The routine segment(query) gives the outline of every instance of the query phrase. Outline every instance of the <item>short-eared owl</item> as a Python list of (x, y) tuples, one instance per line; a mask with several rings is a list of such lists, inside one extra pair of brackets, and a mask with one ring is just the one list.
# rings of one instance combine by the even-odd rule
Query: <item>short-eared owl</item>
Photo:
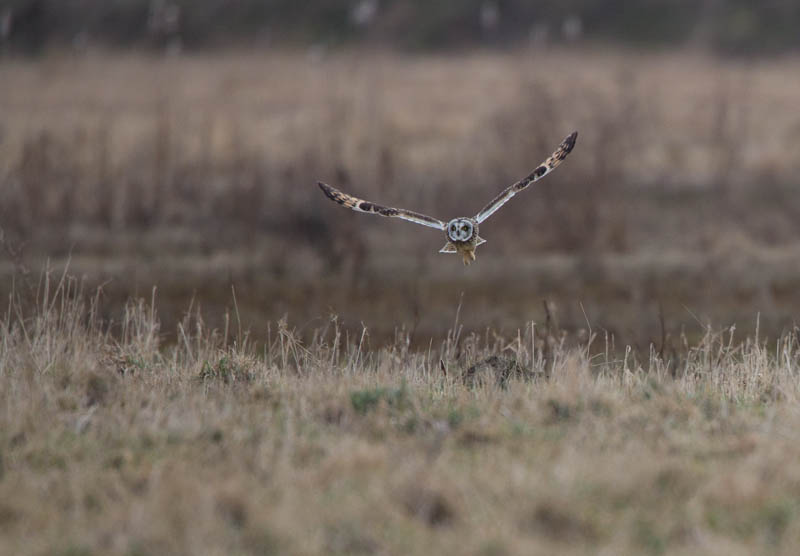
[(438, 219), (408, 210), (382, 206), (346, 194), (322, 182), (317, 183), (328, 198), (344, 206), (360, 212), (372, 213), (388, 217), (395, 217), (426, 226), (445, 231), (447, 242), (439, 253), (461, 253), (466, 266), (476, 259), (475, 249), (486, 241), (478, 235), (478, 227), (516, 194), (543, 177), (556, 168), (572, 150), (576, 142), (577, 132), (572, 132), (559, 146), (552, 155), (527, 176), (504, 190), (473, 217), (461, 217), (455, 218), (446, 223)]

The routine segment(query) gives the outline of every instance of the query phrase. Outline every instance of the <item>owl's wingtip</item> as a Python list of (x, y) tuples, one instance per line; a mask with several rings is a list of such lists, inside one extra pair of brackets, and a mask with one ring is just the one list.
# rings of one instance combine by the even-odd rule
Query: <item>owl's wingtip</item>
[(578, 131), (574, 131), (565, 139), (564, 144), (566, 153), (569, 153), (574, 148), (578, 135)]
[(321, 181), (317, 181), (317, 185), (328, 198), (337, 202), (342, 202), (337, 199), (336, 195), (337, 191), (336, 189)]

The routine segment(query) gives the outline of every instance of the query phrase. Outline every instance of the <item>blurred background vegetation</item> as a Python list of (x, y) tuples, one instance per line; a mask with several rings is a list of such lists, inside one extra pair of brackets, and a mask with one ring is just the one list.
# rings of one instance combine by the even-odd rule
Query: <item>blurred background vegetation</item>
[[(465, 327), (513, 330), (553, 318), (577, 337), (588, 325), (642, 347), (703, 333), (710, 322), (777, 334), (793, 326), (800, 301), (800, 197), (796, 194), (800, 169), (800, 32), (800, 4), (782, 1), (686, 0), (467, 0), (456, 2), (412, 0), (0, 0), (0, 296), (27, 290), (35, 300), (42, 269), (69, 267), (91, 287), (103, 284), (105, 317), (117, 319), (130, 296), (146, 296), (157, 286), (165, 330), (172, 331), (190, 305), (201, 304), (210, 323), (221, 326), (236, 297), (243, 324), (260, 332), (285, 315), (308, 324), (333, 313), (356, 331), (364, 323), (375, 337), (391, 338), (399, 326), (415, 330), (419, 343), (447, 332), (459, 302)], [(428, 230), (348, 212), (327, 201), (314, 184), (321, 179), (376, 202), (410, 208), (444, 218), (473, 213), (501, 189), (526, 174), (574, 129), (580, 132), (577, 147), (564, 166), (481, 227), (488, 242), (471, 268), (437, 253), (443, 238)]]
[[(0, 0), (0, 299), (7, 307), (0, 321), (0, 554), (363, 554), (444, 553), (473, 554), (799, 554), (800, 541), (800, 371), (800, 2), (785, 0)], [(487, 242), (467, 269), (456, 256), (439, 254), (444, 233), (344, 209), (324, 198), (317, 179), (379, 204), (404, 207), (445, 219), (475, 213), (503, 188), (529, 173), (574, 129), (579, 140), (564, 164), (480, 226)], [(457, 385), (460, 373), (467, 383), (485, 378), (509, 389), (468, 391)], [(530, 369), (536, 378), (528, 384), (508, 378)]]
[(376, 44), (412, 50), (449, 48), (479, 45), (509, 46), (530, 41), (567, 41), (584, 40), (635, 46), (672, 47), (682, 44), (701, 45), (717, 52), (742, 55), (784, 52), (800, 47), (800, 4), (783, 0), (748, 1), (744, 0), (541, 0), (534, 2), (522, 0), (326, 0), (302, 3), (291, 0), (3, 0), (0, 4), (0, 34), (7, 48), (32, 54), (50, 46), (97, 44), (119, 47), (143, 45), (169, 37), (180, 40), (182, 46), (193, 49), (207, 49), (223, 45), (262, 43), (277, 44)]

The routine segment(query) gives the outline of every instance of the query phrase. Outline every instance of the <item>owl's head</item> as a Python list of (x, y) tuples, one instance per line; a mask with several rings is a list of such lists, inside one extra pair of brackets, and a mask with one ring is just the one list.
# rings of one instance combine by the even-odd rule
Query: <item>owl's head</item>
[(466, 242), (471, 241), (475, 233), (475, 224), (470, 218), (457, 218), (450, 221), (447, 226), (447, 235), (450, 240), (456, 242)]

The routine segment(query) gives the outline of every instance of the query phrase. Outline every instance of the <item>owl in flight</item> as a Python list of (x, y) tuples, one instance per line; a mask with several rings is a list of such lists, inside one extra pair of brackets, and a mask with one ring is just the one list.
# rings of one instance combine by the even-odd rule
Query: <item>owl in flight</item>
[(476, 259), (475, 249), (486, 241), (478, 235), (478, 227), (515, 195), (556, 168), (572, 150), (576, 142), (578, 133), (573, 131), (558, 147), (553, 154), (526, 177), (505, 189), (473, 217), (457, 217), (446, 223), (438, 219), (408, 210), (382, 206), (346, 194), (322, 182), (317, 183), (328, 198), (346, 207), (359, 212), (372, 213), (388, 217), (395, 217), (440, 230), (445, 231), (447, 242), (439, 253), (458, 253), (462, 255), (464, 264), (468, 265)]

